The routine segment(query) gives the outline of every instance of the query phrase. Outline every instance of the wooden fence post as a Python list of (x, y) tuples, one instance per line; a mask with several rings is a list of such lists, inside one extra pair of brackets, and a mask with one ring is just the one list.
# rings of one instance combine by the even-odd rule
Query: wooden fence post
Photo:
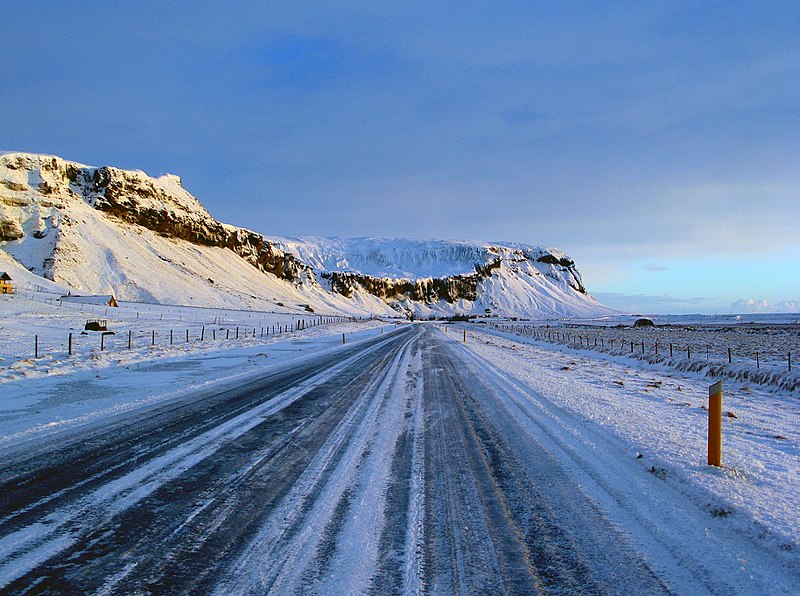
[(722, 413), (722, 381), (718, 381), (709, 387), (709, 401), (708, 440), (708, 465), (720, 467), (721, 463)]

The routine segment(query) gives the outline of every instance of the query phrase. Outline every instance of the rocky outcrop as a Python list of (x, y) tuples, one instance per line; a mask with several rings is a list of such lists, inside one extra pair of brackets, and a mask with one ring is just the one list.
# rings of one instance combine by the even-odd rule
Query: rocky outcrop
[(475, 273), (453, 275), (436, 278), (408, 279), (371, 276), (355, 272), (343, 271), (323, 272), (322, 277), (330, 281), (332, 290), (351, 299), (359, 287), (387, 302), (410, 300), (430, 304), (442, 301), (452, 303), (461, 300), (474, 301), (478, 299), (478, 288), (481, 281), (491, 276), (491, 272), (501, 266), (501, 261), (498, 259), (484, 265), (475, 265)]
[(200, 245), (228, 248), (260, 270), (286, 280), (299, 283), (311, 275), (310, 268), (297, 260), (294, 256), (281, 250), (256, 232), (224, 224), (214, 219), (196, 199), (187, 193), (184, 197), (176, 196), (176, 186), (183, 190), (179, 177), (169, 175), (158, 179), (149, 178), (138, 172), (130, 172), (105, 166), (91, 171), (85, 169), (74, 172), (73, 182), (84, 190), (84, 195), (90, 197), (95, 208), (121, 220), (147, 228), (165, 237), (176, 238)]
[(0, 217), (0, 241), (10, 241), (17, 240), (24, 237), (24, 231), (20, 223), (16, 220), (6, 217)]
[[(214, 219), (195, 197), (183, 189), (179, 177), (171, 175), (153, 178), (139, 171), (128, 171), (106, 166), (97, 168), (63, 160), (57, 157), (25, 154), (7, 154), (0, 157), (6, 172), (18, 172), (20, 176), (2, 178), (6, 192), (0, 191), (0, 195), (12, 195), (5, 201), (21, 205), (26, 203), (16, 194), (37, 195), (58, 206), (70, 200), (83, 200), (94, 208), (120, 220), (144, 227), (165, 237), (181, 239), (195, 244), (228, 248), (258, 269), (289, 281), (299, 283), (314, 278), (311, 269), (296, 258), (268, 241), (261, 235), (252, 231), (224, 224)], [(15, 240), (24, 237), (24, 231), (18, 220), (0, 215), (0, 240)], [(36, 181), (33, 186), (24, 180), (32, 178)]]
[(574, 261), (566, 257), (559, 258), (551, 254), (547, 253), (536, 258), (536, 261), (539, 262), (554, 265), (559, 265), (563, 267), (574, 267)]

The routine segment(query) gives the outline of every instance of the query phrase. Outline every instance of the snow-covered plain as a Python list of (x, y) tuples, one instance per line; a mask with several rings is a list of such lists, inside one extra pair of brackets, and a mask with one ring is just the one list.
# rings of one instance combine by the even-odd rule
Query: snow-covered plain
[(800, 535), (800, 515), (796, 506), (800, 499), (800, 402), (797, 395), (746, 382), (723, 380), (723, 469), (706, 466), (709, 380), (702, 372), (694, 373), (645, 366), (639, 361), (622, 356), (614, 357), (525, 337), (518, 334), (472, 326), (468, 332), (470, 349), (493, 364), (500, 371), (520, 379), (525, 385), (577, 417), (593, 421), (629, 445), (630, 458), (638, 458), (641, 466), (678, 487), (688, 496), (739, 529), (771, 540), (776, 552), (787, 553), (797, 564)]
[[(463, 371), (478, 378), (535, 439), (549, 445), (563, 471), (579, 483), (582, 492), (665, 579), (674, 592), (792, 593), (800, 581), (800, 414), (797, 392), (732, 378), (724, 383), (723, 464), (719, 469), (705, 465), (708, 371), (683, 371), (621, 354), (554, 343), (479, 323), (437, 325), (460, 355)], [(343, 332), (349, 345), (410, 325), (375, 320), (326, 322), (297, 331), (303, 313), (290, 314), (173, 307), (124, 303), (117, 309), (78, 304), (58, 305), (50, 293), (41, 292), (0, 301), (0, 319), (5, 336), (0, 351), (0, 453), (11, 454), (35, 445), (57, 442), (60, 435), (104, 426), (108, 421), (165, 403), (181, 403), (240, 384), (268, 369), (341, 349)], [(358, 528), (380, 525), (385, 494), (380, 488), (392, 480), (383, 462), (399, 435), (399, 427), (420, 403), (419, 386), (408, 390), (400, 370), (422, 375), (420, 357), (405, 350), (388, 378), (375, 380), (374, 391), (384, 395), (381, 414), (365, 401), (364, 418), (353, 418), (351, 430), (358, 437), (360, 424), (383, 429), (360, 460), (362, 443), (350, 445), (339, 465), (351, 477), (361, 477), (355, 494), (345, 481), (332, 483), (337, 495), (370, 519), (345, 518), (340, 530), (353, 549), (333, 551), (331, 563), (347, 566), (362, 558), (349, 576), (324, 575), (321, 587), (364, 586), (373, 570), (369, 563), (377, 548)], [(263, 544), (254, 539), (220, 587), (259, 587), (259, 578), (248, 574), (253, 560), (263, 561)], [(110, 337), (101, 353), (98, 335), (80, 336), (80, 329), (87, 318), (107, 318), (112, 329), (132, 331), (136, 342), (129, 351), (125, 332)], [(185, 447), (171, 472), (168, 459), (159, 460), (158, 482), (166, 482), (211, 454)], [(29, 557), (4, 559), (1, 571), (7, 582), (37, 563)], [(214, 439), (215, 449), (238, 436), (247, 426), (227, 429)], [(337, 515), (334, 500), (310, 512), (321, 521)], [(303, 584), (289, 567), (273, 570), (287, 586)], [(71, 327), (77, 338), (74, 356), (66, 356), (64, 335)], [(292, 492), (274, 516), (292, 519)], [(302, 538), (322, 547), (328, 539), (307, 529)], [(261, 326), (291, 326), (292, 330), (261, 336)], [(41, 335), (41, 358), (32, 358), (32, 334)], [(422, 572), (413, 570), (413, 552), (409, 554), (409, 590)], [(203, 325), (219, 334), (217, 340), (198, 340)], [(282, 549), (279, 556), (308, 563), (302, 556)], [(58, 542), (48, 542), (41, 556), (58, 551)], [(157, 323), (159, 343), (152, 348), (150, 331)], [(408, 543), (423, 546), (410, 525)], [(239, 326), (240, 339), (219, 337)], [(526, 438), (518, 437), (517, 450), (526, 454)], [(692, 583), (703, 573), (709, 577), (703, 586)], [(260, 536), (282, 531), (266, 526)], [(311, 468), (305, 481), (316, 487)], [(173, 329), (173, 345), (168, 344), (167, 329)], [(132, 503), (133, 492), (119, 503)], [(425, 422), (411, 418), (414, 428)]]
[[(0, 336), (0, 382), (46, 375), (62, 375), (74, 370), (112, 363), (128, 363), (175, 355), (211, 351), (235, 346), (273, 342), (289, 333), (317, 336), (320, 326), (329, 332), (332, 324), (356, 319), (348, 316), (318, 315), (296, 308), (291, 312), (248, 311), (122, 302), (116, 307), (61, 300), (58, 292), (18, 291), (16, 295), (0, 297), (0, 322), (3, 332)], [(106, 321), (109, 334), (83, 329), (88, 321)], [(72, 355), (68, 354), (72, 336)]]
[[(19, 298), (0, 302), (0, 320), (4, 335), (0, 347), (0, 445), (18, 444), (22, 437), (34, 437), (93, 421), (168, 399), (191, 395), (193, 391), (239, 382), (269, 365), (306, 358), (311, 354), (341, 345), (343, 335), (348, 343), (389, 330), (393, 324), (371, 319), (355, 321), (342, 317), (326, 319), (311, 327), (296, 329), (302, 317), (248, 312), (122, 304), (118, 309), (100, 307), (58, 306)], [(110, 329), (126, 329), (107, 341), (100, 351), (100, 333), (79, 336), (85, 319), (107, 318)], [(37, 331), (40, 335), (40, 358), (34, 358), (32, 339)], [(67, 333), (74, 328), (73, 355), (68, 355)], [(127, 329), (134, 331), (135, 343), (131, 349), (127, 349)], [(151, 330), (158, 328), (155, 347), (151, 345)], [(207, 324), (207, 336), (200, 342), (203, 321)], [(184, 341), (187, 328), (190, 333), (190, 342)], [(173, 344), (169, 343), (169, 331), (173, 331)], [(234, 335), (238, 326), (239, 338)]]
[[(485, 322), (488, 326), (583, 350), (596, 352), (599, 358), (621, 358), (642, 361), (642, 366), (657, 369), (668, 369), (701, 373), (708, 377), (736, 379), (794, 394), (800, 393), (800, 368), (796, 365), (800, 354), (800, 327), (796, 314), (788, 316), (753, 315), (745, 322), (730, 316), (729, 323), (722, 323), (715, 317), (699, 317), (653, 327), (634, 327), (630, 321), (609, 325), (592, 324), (586, 321), (554, 321), (547, 325), (513, 321)], [(630, 317), (613, 317), (619, 322)]]

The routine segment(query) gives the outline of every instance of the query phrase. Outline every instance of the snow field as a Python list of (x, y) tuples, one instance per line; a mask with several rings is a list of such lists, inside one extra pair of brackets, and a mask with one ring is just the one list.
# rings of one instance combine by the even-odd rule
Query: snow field
[[(60, 301), (57, 294), (41, 292), (26, 292), (0, 299), (0, 383), (39, 376), (68, 374), (76, 370), (123, 364), (250, 345), (270, 344), (280, 339), (317, 336), (347, 331), (349, 327), (341, 325), (357, 319), (338, 315), (323, 315), (302, 311), (291, 313), (200, 308), (125, 302), (116, 307)], [(84, 324), (91, 320), (106, 320), (112, 335), (101, 336), (101, 332), (84, 332)], [(69, 355), (69, 338), (72, 334), (72, 356)], [(368, 319), (361, 319), (363, 325), (372, 326)], [(127, 348), (130, 334), (131, 349)]]
[(759, 322), (750, 324), (714, 325), (674, 325), (650, 328), (641, 328), (562, 324), (544, 327), (527, 323), (488, 323), (491, 327), (523, 336), (534, 337), (581, 350), (592, 351), (618, 359), (635, 359), (657, 367), (704, 374), (709, 377), (737, 379), (770, 387), (779, 392), (799, 393), (800, 386), (800, 324), (771, 324)]
[[(690, 508), (677, 512), (675, 519), (688, 518), (706, 527), (710, 539), (719, 534), (742, 533), (761, 545), (787, 571), (800, 578), (800, 517), (796, 511), (800, 496), (800, 404), (791, 394), (773, 392), (742, 382), (725, 380), (723, 404), (723, 469), (706, 466), (707, 400), (709, 380), (696, 374), (646, 369), (634, 361), (598, 359), (596, 354), (493, 330), (479, 330), (471, 325), (465, 348), (491, 363), (499, 375), (533, 392), (530, 405), (539, 408), (537, 394), (553, 405), (555, 418), (575, 421), (574, 440), (585, 440), (586, 427), (595, 427), (615, 437), (624, 447), (624, 458), (630, 458), (618, 473), (617, 490), (624, 490), (643, 474), (655, 477), (677, 492)], [(763, 556), (757, 553), (724, 553), (725, 557), (757, 560)], [(749, 573), (767, 573), (766, 585), (774, 562), (758, 572), (750, 562), (741, 568)], [(708, 555), (692, 551), (696, 546), (684, 544), (689, 559)], [(693, 510), (702, 512), (700, 518), (690, 516)], [(664, 529), (669, 527), (670, 517), (664, 519)]]
[(222, 391), (263, 373), (266, 368), (304, 360), (316, 354), (341, 348), (344, 333), (349, 345), (385, 332), (390, 333), (395, 327), (375, 320), (356, 323), (342, 323), (261, 339), (232, 341), (233, 347), (199, 343), (169, 348), (119, 353), (105, 352), (99, 357), (88, 360), (81, 366), (65, 366), (51, 374), (28, 375), (0, 383), (0, 449), (21, 449), (29, 441), (40, 441), (46, 436), (75, 427), (88, 427), (94, 424), (102, 425), (106, 419), (143, 407), (170, 400), (180, 400), (199, 391)]

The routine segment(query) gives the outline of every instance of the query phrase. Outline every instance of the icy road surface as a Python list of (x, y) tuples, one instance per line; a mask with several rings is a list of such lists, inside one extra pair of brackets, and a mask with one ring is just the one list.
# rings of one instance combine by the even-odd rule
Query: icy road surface
[(21, 449), (8, 448), (0, 466), (0, 590), (11, 593), (317, 593), (321, 594), (400, 593), (673, 593), (790, 592), (797, 587), (796, 569), (777, 569), (772, 554), (744, 534), (729, 532), (704, 509), (686, 502), (655, 474), (644, 472), (623, 444), (602, 429), (563, 410), (519, 381), (497, 371), (452, 335), (428, 325), (409, 325), (401, 330), (274, 368), (226, 390), (210, 390), (113, 416), (92, 427), (47, 436)]

